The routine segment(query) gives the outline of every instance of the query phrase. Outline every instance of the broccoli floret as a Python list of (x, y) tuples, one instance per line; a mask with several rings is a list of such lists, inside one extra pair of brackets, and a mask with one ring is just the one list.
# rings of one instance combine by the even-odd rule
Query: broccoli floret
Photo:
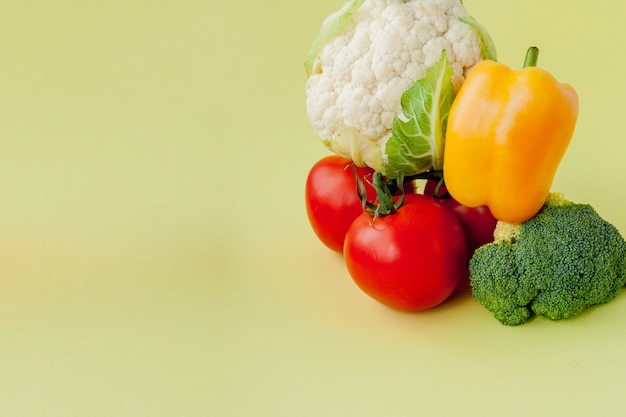
[(489, 244), (480, 248), (480, 254), (472, 258), (470, 265), (471, 280), (473, 296), (483, 304), (488, 310), (492, 311), (497, 319), (503, 323), (509, 325), (521, 324), (526, 321), (533, 315), (528, 306), (532, 300), (536, 298), (538, 293), (530, 281), (522, 279), (517, 268), (511, 243), (504, 241), (497, 243)]
[(539, 213), (527, 222), (515, 225), (499, 223), (494, 234), (494, 242), (477, 249), (470, 261), (470, 279), (474, 298), (494, 314), (499, 321), (507, 325), (517, 325), (525, 322), (534, 315), (540, 315), (553, 320), (563, 319), (579, 314), (588, 307), (611, 301), (626, 283), (626, 243), (617, 229), (599, 216), (590, 205), (572, 203), (553, 193), (548, 199)]

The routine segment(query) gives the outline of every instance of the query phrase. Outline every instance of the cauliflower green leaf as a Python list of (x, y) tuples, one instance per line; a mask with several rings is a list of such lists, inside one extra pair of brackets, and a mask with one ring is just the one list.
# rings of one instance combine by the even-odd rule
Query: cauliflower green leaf
[(328, 16), (323, 22), (319, 32), (311, 47), (306, 60), (304, 64), (307, 77), (310, 77), (314, 70), (315, 62), (320, 51), (327, 42), (338, 34), (351, 20), (354, 14), (363, 3), (366, 0), (348, 0), (341, 9)]
[(387, 178), (395, 178), (400, 174), (407, 176), (419, 174), (431, 170), (442, 170), (445, 141), (445, 130), (450, 109), (455, 96), (452, 78), (453, 71), (444, 49), (439, 61), (428, 70), (425, 76), (404, 92), (401, 98), (403, 117), (396, 117), (393, 122), (391, 136), (387, 142), (385, 152), (388, 158), (384, 171)]
[(481, 49), (481, 55), (483, 59), (489, 59), (487, 60), (497, 61), (497, 52), (495, 42), (494, 42), (486, 28), (473, 17), (471, 16), (459, 17), (459, 20), (472, 28), (478, 37), (480, 41)]

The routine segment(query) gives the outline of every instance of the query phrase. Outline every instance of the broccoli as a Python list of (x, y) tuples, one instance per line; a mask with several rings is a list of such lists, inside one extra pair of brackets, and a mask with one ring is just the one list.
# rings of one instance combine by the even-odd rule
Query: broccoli
[(551, 193), (539, 213), (525, 223), (515, 224), (499, 222), (494, 233), (494, 241), (477, 249), (469, 263), (472, 294), (477, 301), (494, 314), (495, 318), (505, 325), (520, 325), (535, 315), (540, 315), (555, 321), (574, 316), (591, 306), (606, 303), (614, 299), (619, 291), (626, 283), (626, 243), (617, 228), (601, 218), (590, 205), (574, 203), (564, 199), (561, 194)]

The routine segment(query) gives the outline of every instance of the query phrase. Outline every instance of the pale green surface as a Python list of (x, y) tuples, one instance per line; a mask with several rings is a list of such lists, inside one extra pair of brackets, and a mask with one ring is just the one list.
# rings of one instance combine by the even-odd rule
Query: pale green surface
[[(342, 6), (342, 1), (131, 1), (25, 0), (0, 4), (0, 134), (2, 138), (0, 205), (0, 416), (22, 417), (312, 416), (618, 416), (625, 387), (626, 296), (572, 320), (556, 322), (538, 319), (516, 329), (502, 326), (467, 296), (423, 314), (401, 314), (382, 307), (363, 295), (350, 280), (341, 259), (321, 246), (309, 228), (304, 212), (303, 183), (310, 166), (326, 153), (308, 123), (304, 109), (304, 59), (324, 16)], [(554, 185), (572, 199), (590, 203), (626, 233), (624, 141), (624, 55), (626, 2), (615, 0), (551, 2), (535, 0), (516, 2), (465, 0), (466, 7), (492, 32), (501, 61), (520, 67), (529, 44), (541, 47), (540, 65), (577, 87), (581, 101), (580, 124)]]

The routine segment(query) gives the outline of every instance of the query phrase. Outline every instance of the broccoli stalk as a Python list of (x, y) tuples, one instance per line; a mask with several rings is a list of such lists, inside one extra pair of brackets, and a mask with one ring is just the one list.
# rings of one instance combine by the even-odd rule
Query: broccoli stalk
[(614, 299), (619, 291), (626, 283), (626, 244), (620, 233), (613, 225), (602, 219), (590, 205), (573, 203), (564, 199), (560, 194), (552, 193), (538, 214), (526, 222), (519, 224), (498, 223), (494, 236), (494, 242), (477, 249), (470, 261), (470, 281), (474, 298), (494, 314), (495, 318), (505, 325), (520, 325), (536, 314), (554, 320), (575, 316), (590, 306), (606, 303)]

